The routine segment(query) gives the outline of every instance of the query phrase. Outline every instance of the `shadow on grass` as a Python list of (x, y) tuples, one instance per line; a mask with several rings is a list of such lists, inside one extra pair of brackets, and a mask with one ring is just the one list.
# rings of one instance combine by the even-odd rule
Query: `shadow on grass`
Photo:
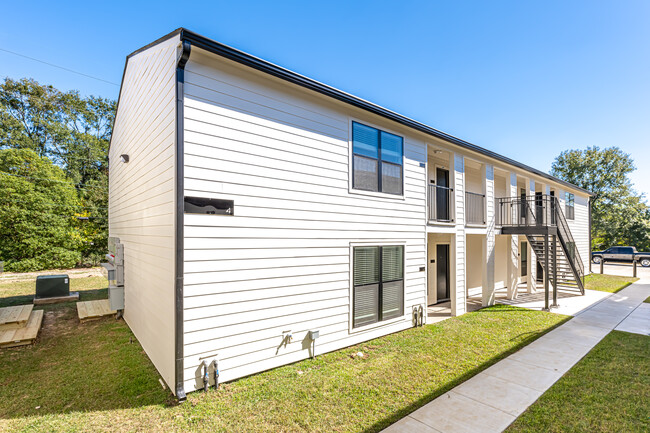
[[(520, 334), (517, 336), (528, 335), (525, 339), (515, 346), (491, 358), (482, 364), (470, 370), (464, 374), (446, 383), (427, 395), (415, 401), (409, 405), (381, 420), (364, 430), (364, 433), (376, 433), (386, 428), (449, 391), (505, 358), (521, 349), (556, 328), (569, 321), (572, 317), (567, 317), (562, 321), (540, 332), (528, 332)], [(515, 311), (521, 314), (521, 308), (502, 305), (486, 309), (481, 309), (474, 312), (474, 314), (491, 314), (502, 315), (509, 314)], [(448, 414), (440, 414), (441, 418)], [(539, 313), (531, 310), (532, 314)], [(515, 336), (512, 340), (516, 340)]]
[[(157, 372), (124, 322), (110, 318), (79, 325), (73, 303), (52, 309), (46, 316), (42, 335), (35, 346), (0, 353), (0, 418), (13, 419), (24, 419), (76, 412), (84, 413), (123, 409), (157, 407), (171, 409), (175, 402), (169, 391), (161, 389)], [(473, 368), (437, 386), (421, 398), (414, 398), (395, 408), (391, 414), (383, 418), (374, 409), (373, 424), (363, 431), (378, 432), (497, 362), (564, 322), (544, 329), (517, 334), (522, 340)], [(496, 306), (465, 315), (455, 326), (447, 328), (461, 333), (466, 327), (479, 326), (487, 321), (509, 325), (508, 315), (514, 313), (535, 316), (541, 313), (510, 306)], [(365, 346), (376, 346), (378, 356), (399, 354), (400, 338), (390, 335), (380, 338), (381, 343), (365, 342)], [(434, 338), (440, 333), (429, 326), (445, 330), (439, 323), (412, 330), (423, 338)], [(347, 348), (324, 355), (316, 362), (337, 362), (350, 358), (344, 354)], [(231, 403), (242, 407), (232, 412), (226, 412), (222, 415), (238, 417), (246, 408), (248, 403), (234, 399)], [(225, 392), (219, 399), (202, 403), (215, 409), (230, 397)], [(271, 395), (265, 394), (263, 398), (280, 398), (283, 391), (270, 389)], [(240, 395), (246, 395), (246, 386), (252, 387), (254, 397), (259, 386), (245, 384)], [(87, 296), (104, 296), (101, 291), (88, 291)], [(105, 415), (114, 418), (117, 424), (121, 415), (117, 412)], [(280, 381), (286, 374), (286, 368), (284, 373), (274, 370)], [(296, 381), (285, 386), (301, 387)], [(296, 426), (288, 423), (287, 430), (294, 430)], [(260, 421), (264, 426), (264, 413), (260, 413)], [(372, 353), (372, 347), (365, 347), (364, 352)], [(454, 358), (452, 354), (448, 359), (440, 359), (444, 363)], [(293, 394), (302, 395), (304, 390), (299, 389)], [(161, 414), (152, 415), (152, 422)], [(176, 413), (165, 409), (166, 414)]]
[[(28, 304), (32, 304), (34, 299), (34, 294), (28, 295), (19, 295), (0, 298), (0, 308)], [(108, 296), (108, 288), (103, 288), (101, 289), (79, 290), (70, 290), (73, 291), (79, 291), (80, 296), (79, 301), (86, 301), (102, 299), (106, 299)], [(74, 305), (75, 301), (67, 302), (53, 304), (44, 304), (39, 306), (35, 306), (35, 309), (41, 309), (48, 310), (62, 308), (66, 306)]]
[[(109, 317), (81, 324), (78, 319), (75, 301), (57, 304), (48, 304), (34, 307), (44, 310), (43, 324), (35, 345), (0, 349), (0, 419), (10, 419), (76, 412), (102, 411), (156, 405), (166, 405), (173, 404), (170, 393), (162, 388), (158, 381), (159, 375), (124, 321)], [(107, 299), (107, 289), (80, 290), (80, 301)], [(30, 304), (34, 298), (30, 296), (16, 296), (0, 299), (0, 306)]]

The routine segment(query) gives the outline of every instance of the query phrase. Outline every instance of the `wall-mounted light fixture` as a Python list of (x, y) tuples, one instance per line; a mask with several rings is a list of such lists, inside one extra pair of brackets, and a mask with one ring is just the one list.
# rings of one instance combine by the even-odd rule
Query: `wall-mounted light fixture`
[(126, 163), (130, 162), (129, 161), (129, 155), (127, 154), (123, 154), (119, 156), (121, 157), (120, 158), (121, 162)]

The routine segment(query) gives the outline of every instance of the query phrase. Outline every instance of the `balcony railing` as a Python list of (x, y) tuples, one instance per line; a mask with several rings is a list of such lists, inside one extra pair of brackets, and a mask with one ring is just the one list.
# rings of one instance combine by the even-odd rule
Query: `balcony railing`
[(450, 188), (431, 184), (428, 187), (428, 221), (449, 222), (453, 221), (453, 216), (451, 210), (451, 202), (452, 204), (451, 195), (454, 189)]
[(584, 294), (584, 264), (581, 258), (575, 241), (570, 230), (564, 214), (556, 197), (543, 194), (538, 194), (530, 196), (496, 198), (496, 225), (505, 228), (514, 228), (513, 233), (531, 234), (530, 228), (533, 228), (532, 236), (536, 233), (544, 234), (544, 230), (534, 231), (534, 227), (554, 227), (561, 245), (581, 292)]
[(496, 225), (501, 227), (520, 226), (532, 226), (536, 225), (545, 226), (556, 226), (556, 212), (557, 202), (552, 196), (544, 195), (500, 198), (496, 199)]
[(465, 192), (465, 208), (466, 224), (486, 224), (485, 213), (485, 197), (483, 194), (479, 194), (470, 192)]

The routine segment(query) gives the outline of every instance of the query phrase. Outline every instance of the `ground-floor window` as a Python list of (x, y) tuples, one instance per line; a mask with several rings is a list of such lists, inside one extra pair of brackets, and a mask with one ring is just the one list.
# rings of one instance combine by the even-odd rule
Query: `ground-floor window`
[(386, 246), (359, 246), (353, 248), (353, 324), (354, 328), (402, 316), (404, 311), (404, 245), (388, 245)]

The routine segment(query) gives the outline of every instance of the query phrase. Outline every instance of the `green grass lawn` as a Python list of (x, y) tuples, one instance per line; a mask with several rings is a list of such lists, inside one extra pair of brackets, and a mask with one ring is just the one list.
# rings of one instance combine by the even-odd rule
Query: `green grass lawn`
[[(0, 307), (4, 307), (32, 303), (35, 292), (35, 277), (27, 279), (9, 280), (0, 280)], [(80, 300), (84, 301), (98, 299), (107, 298), (107, 292), (108, 282), (106, 278), (101, 276), (78, 276), (80, 277), (70, 278), (70, 291), (80, 291)]]
[(645, 299), (644, 302), (646, 303), (650, 303), (650, 297), (649, 297)]
[(605, 292), (616, 293), (634, 282), (640, 280), (637, 278), (618, 276), (593, 273), (585, 277), (585, 288), (591, 290), (596, 290)]
[(642, 335), (613, 331), (556, 383), (548, 391), (511, 425), (507, 432), (511, 433), (522, 432), (646, 432), (650, 431), (650, 337)]
[[(169, 392), (161, 387), (158, 374), (125, 324), (111, 318), (80, 325), (75, 318), (74, 304), (61, 304), (46, 313), (43, 330), (35, 346), (0, 351), (0, 431), (177, 431), (272, 432), (315, 431), (324, 432), (379, 431), (565, 321), (565, 316), (507, 306), (494, 306), (435, 324), (408, 330), (245, 378), (223, 385), (219, 391), (190, 393), (185, 403), (177, 405)], [(364, 353), (364, 358), (350, 356), (360, 351)]]

